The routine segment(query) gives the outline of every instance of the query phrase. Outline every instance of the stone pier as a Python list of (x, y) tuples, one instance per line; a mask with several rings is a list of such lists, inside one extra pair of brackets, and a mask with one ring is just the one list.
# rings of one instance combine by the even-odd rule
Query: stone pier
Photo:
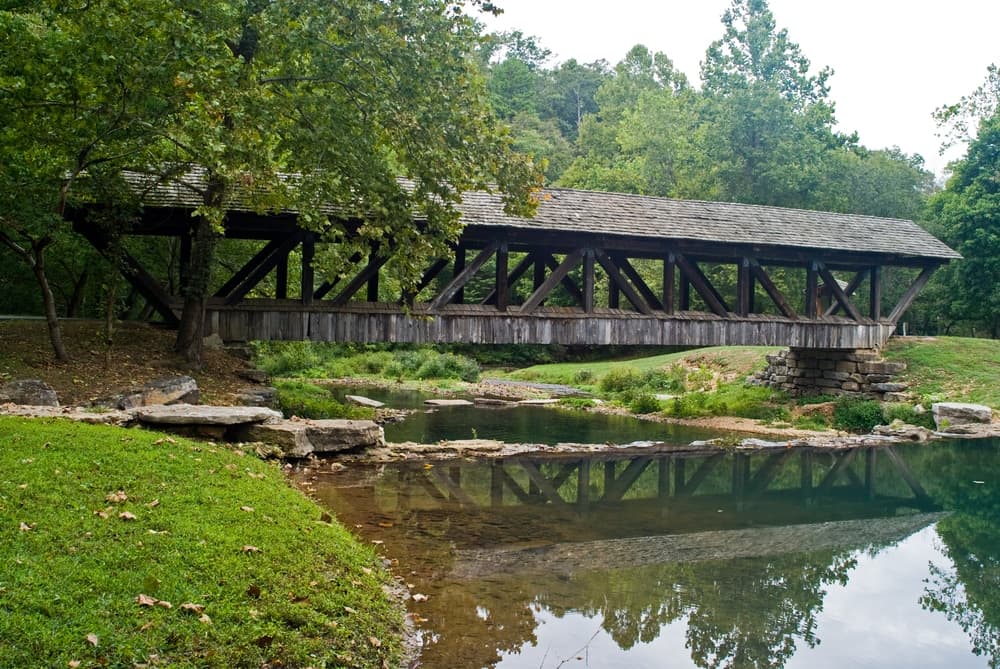
[(896, 376), (905, 369), (905, 363), (884, 361), (877, 350), (865, 349), (811, 349), (792, 348), (767, 356), (768, 366), (751, 377), (756, 383), (784, 390), (795, 396), (826, 395), (849, 395), (884, 401), (904, 401), (908, 399), (906, 394), (907, 384), (897, 381)]

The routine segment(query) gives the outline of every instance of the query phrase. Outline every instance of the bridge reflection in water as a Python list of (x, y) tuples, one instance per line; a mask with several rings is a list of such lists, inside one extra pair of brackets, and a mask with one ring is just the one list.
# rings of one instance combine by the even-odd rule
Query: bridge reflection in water
[[(539, 611), (544, 609), (560, 618), (574, 611), (600, 619), (599, 625), (622, 651), (657, 637), (664, 625), (687, 620), (689, 644), (708, 649), (728, 638), (734, 655), (753, 653), (757, 662), (717, 666), (780, 666), (794, 650), (796, 638), (811, 646), (826, 586), (847, 580), (857, 552), (894, 544), (943, 517), (909, 462), (912, 448), (904, 455), (890, 447), (833, 450), (785, 448), (759, 452), (689, 450), (580, 458), (536, 457), (363, 466), (317, 479), (315, 492), (344, 521), (371, 535), (417, 590), (432, 597), (420, 605), (425, 667), (494, 667), (505, 653), (523, 652), (537, 641)], [(693, 623), (710, 609), (720, 628)]]

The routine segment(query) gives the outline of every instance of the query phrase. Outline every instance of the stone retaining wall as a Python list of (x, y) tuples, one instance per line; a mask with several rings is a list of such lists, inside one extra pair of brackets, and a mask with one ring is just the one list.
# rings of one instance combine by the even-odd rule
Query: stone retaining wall
[(752, 380), (759, 384), (781, 389), (794, 396), (815, 395), (850, 395), (884, 401), (906, 401), (908, 385), (894, 378), (905, 369), (905, 363), (884, 361), (878, 351), (865, 349), (801, 349), (791, 348), (767, 357), (768, 365), (765, 369), (753, 375)]

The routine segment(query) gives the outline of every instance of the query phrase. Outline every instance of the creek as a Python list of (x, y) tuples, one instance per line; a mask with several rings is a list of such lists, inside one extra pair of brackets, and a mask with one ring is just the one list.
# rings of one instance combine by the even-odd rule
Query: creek
[(395, 573), (427, 600), (409, 602), (422, 647), (421, 668), (434, 669), (497, 667), (505, 669), (701, 667), (997, 667), (1000, 663), (1000, 439), (836, 450), (784, 449), (760, 452), (679, 450), (671, 453), (466, 460), (369, 465), (353, 463), (338, 472), (320, 466), (295, 474), (339, 518), (393, 562)]

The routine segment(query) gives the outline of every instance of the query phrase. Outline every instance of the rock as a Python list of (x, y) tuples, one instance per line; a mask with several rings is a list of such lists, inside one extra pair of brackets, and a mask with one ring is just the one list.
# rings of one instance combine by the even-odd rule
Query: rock
[(381, 408), (386, 405), (382, 402), (358, 395), (345, 395), (345, 400), (355, 405), (373, 408)]
[(377, 448), (385, 445), (383, 428), (372, 421), (331, 419), (327, 420), (285, 420), (269, 423), (245, 425), (237, 429), (235, 436), (243, 441), (258, 441), (280, 448), (285, 457), (301, 458), (312, 454), (333, 453), (364, 448)]
[(476, 397), (472, 399), (475, 405), (490, 406), (508, 406), (516, 404), (516, 402), (511, 400), (488, 397)]
[(135, 412), (136, 418), (141, 423), (160, 425), (190, 425), (229, 426), (262, 422), (282, 419), (282, 413), (268, 408), (240, 406), (234, 407), (202, 405), (177, 404), (173, 405), (155, 405), (138, 408)]
[(882, 393), (899, 393), (908, 389), (908, 384), (895, 382), (896, 383), (873, 383), (870, 385), (870, 389), (875, 392)]
[(238, 376), (252, 383), (261, 384), (265, 384), (269, 383), (270, 378), (267, 372), (254, 368), (248, 368), (236, 371)]
[(557, 404), (561, 401), (559, 399), (551, 398), (549, 399), (529, 399), (521, 400), (516, 403), (519, 405), (548, 405)]
[(931, 431), (923, 427), (907, 424), (900, 421), (895, 421), (888, 426), (884, 425), (875, 426), (873, 432), (878, 435), (895, 437), (904, 440), (916, 442), (924, 442), (929, 440), (934, 435)]
[(992, 408), (983, 405), (963, 403), (949, 403), (933, 403), (932, 408), (933, 415), (938, 431), (957, 425), (990, 423), (992, 419)]
[(462, 399), (448, 399), (441, 398), (437, 399), (429, 399), (424, 401), (424, 405), (439, 407), (468, 406), (472, 406), (473, 402)]
[(225, 347), (225, 343), (217, 333), (214, 333), (203, 338), (203, 347), (208, 350), (221, 350)]
[(57, 395), (54, 389), (42, 380), (36, 379), (24, 379), (9, 382), (0, 387), (0, 403), (11, 403), (19, 405), (59, 407), (59, 403)]
[(276, 388), (268, 386), (249, 386), (240, 390), (236, 398), (239, 404), (244, 406), (259, 407), (265, 407), (273, 409), (278, 409), (278, 397)]
[(200, 398), (200, 392), (196, 381), (190, 376), (181, 376), (154, 380), (137, 389), (122, 394), (110, 400), (110, 406), (123, 410), (154, 405), (191, 404), (197, 404)]

